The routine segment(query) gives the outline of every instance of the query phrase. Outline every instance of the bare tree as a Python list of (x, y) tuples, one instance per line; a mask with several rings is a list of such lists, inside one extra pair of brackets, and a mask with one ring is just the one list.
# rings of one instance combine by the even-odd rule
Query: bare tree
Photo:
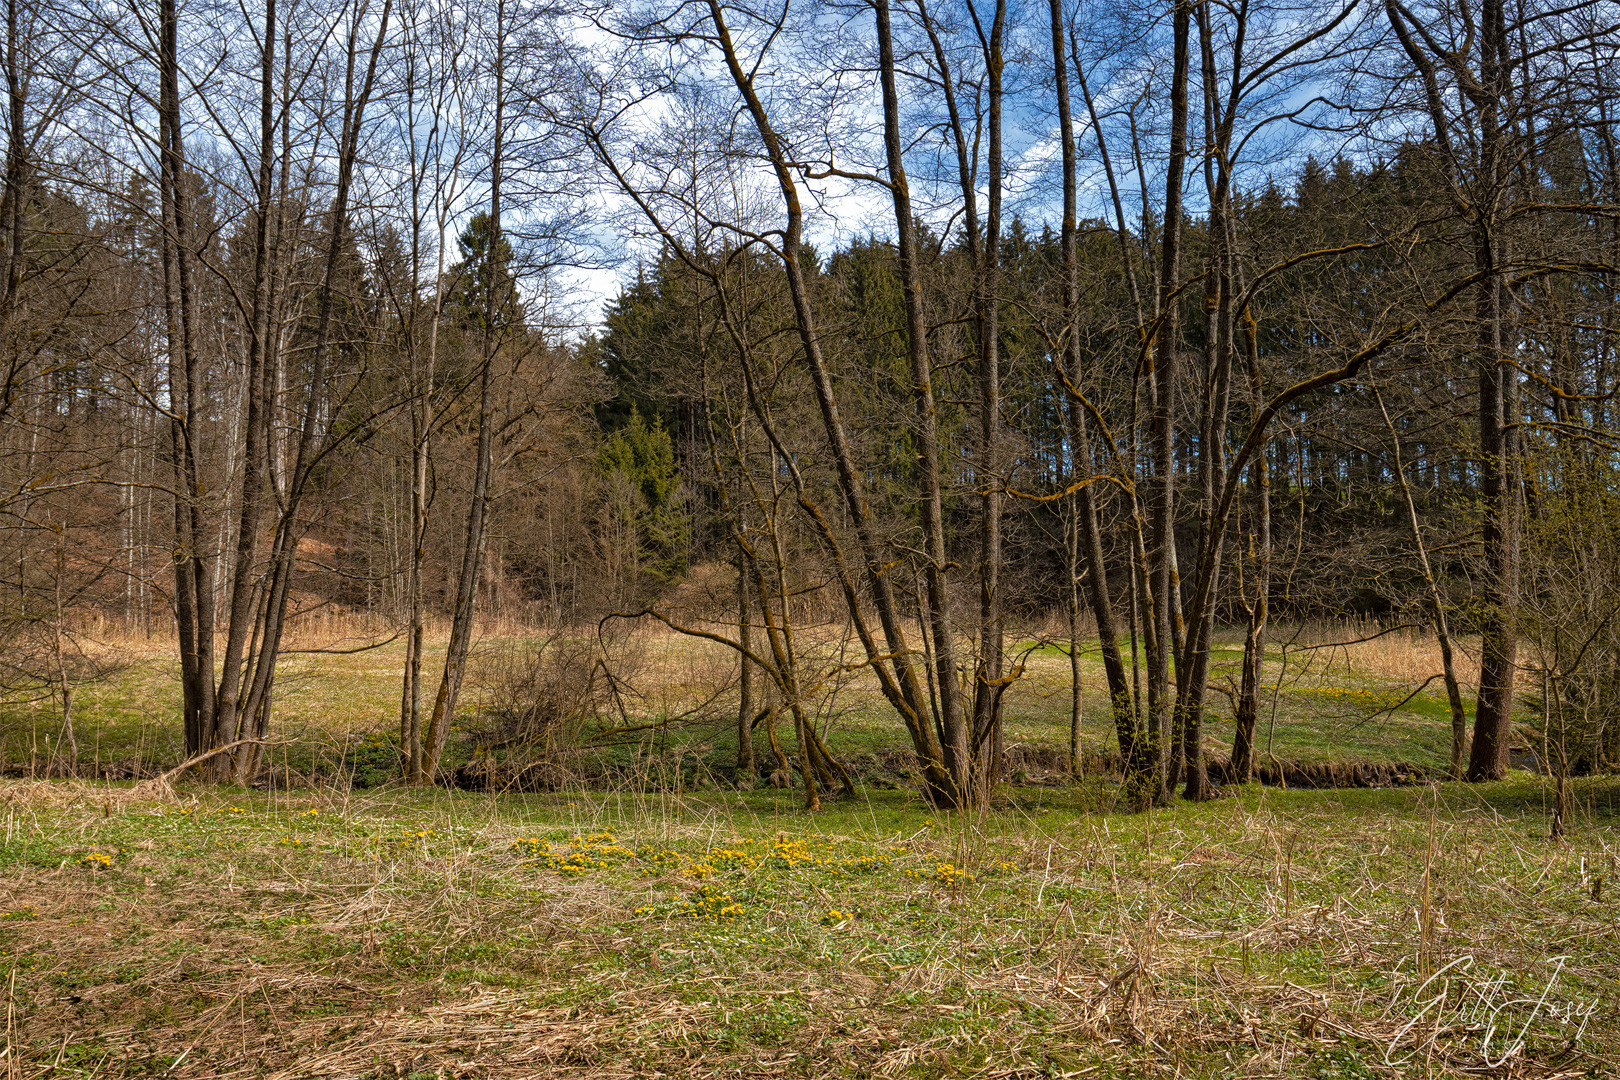
[(1501, 0), (1485, 0), (1476, 9), (1424, 8), (1386, 0), (1383, 10), (1405, 56), (1414, 90), (1413, 108), (1425, 116), (1442, 166), (1442, 182), (1471, 247), (1475, 296), (1471, 358), (1476, 377), (1484, 600), (1480, 621), (1482, 647), (1475, 720), (1467, 778), (1474, 781), (1500, 778), (1507, 767), (1515, 680), (1522, 504), (1520, 349), (1514, 338), (1514, 309), (1524, 302), (1523, 282), (1551, 274), (1587, 272), (1580, 266), (1547, 267), (1544, 255), (1526, 248), (1529, 221), (1550, 227), (1562, 215), (1581, 212), (1581, 204), (1547, 204), (1535, 199), (1542, 182), (1537, 170), (1541, 140), (1557, 136), (1563, 124), (1553, 114), (1561, 102), (1552, 90), (1566, 75), (1552, 57), (1614, 32), (1614, 24), (1584, 17), (1600, 9), (1583, 3), (1572, 7), (1510, 6)]

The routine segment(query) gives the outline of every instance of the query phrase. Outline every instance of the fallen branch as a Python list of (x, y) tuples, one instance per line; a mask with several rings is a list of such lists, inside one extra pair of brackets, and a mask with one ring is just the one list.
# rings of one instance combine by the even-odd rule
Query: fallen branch
[(244, 738), (189, 758), (177, 766), (153, 778), (152, 782), (166, 784), (175, 776), (196, 765), (246, 744), (263, 744), (269, 741), (264, 739)]

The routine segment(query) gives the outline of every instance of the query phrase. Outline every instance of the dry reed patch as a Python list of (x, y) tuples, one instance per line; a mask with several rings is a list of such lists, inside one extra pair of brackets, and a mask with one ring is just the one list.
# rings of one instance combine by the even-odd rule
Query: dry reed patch
[[(1443, 666), (1438, 642), (1433, 635), (1406, 628), (1380, 634), (1376, 626), (1352, 623), (1342, 626), (1311, 626), (1290, 642), (1291, 665), (1300, 665), (1303, 672), (1324, 679), (1380, 679), (1397, 685), (1416, 686), (1442, 674)], [(1453, 639), (1458, 674), (1467, 694), (1474, 692), (1469, 676), (1477, 666), (1477, 637), (1460, 636)], [(1273, 642), (1287, 641), (1291, 634), (1273, 630)], [(1277, 648), (1276, 644), (1268, 653), (1268, 662)]]
[(83, 780), (21, 780), (0, 782), (0, 806), (12, 811), (77, 808), (99, 809), (106, 813), (144, 808), (154, 813), (163, 813), (165, 808), (177, 803), (196, 805), (195, 796), (179, 794), (166, 779), (152, 778), (128, 787)]
[(721, 644), (668, 632), (642, 628), (629, 638), (639, 653), (636, 669), (629, 678), (635, 695), (634, 716), (638, 718), (678, 716), (700, 708), (736, 683), (738, 666), (737, 653)]

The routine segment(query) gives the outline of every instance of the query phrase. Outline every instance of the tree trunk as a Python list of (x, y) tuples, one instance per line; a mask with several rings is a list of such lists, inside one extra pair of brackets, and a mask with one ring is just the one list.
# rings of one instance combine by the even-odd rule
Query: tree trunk
[[(1507, 425), (1513, 421), (1506, 411), (1509, 397), (1505, 384), (1517, 376), (1503, 352), (1501, 283), (1493, 272), (1482, 284), (1477, 317), (1480, 322), (1478, 371), (1480, 449), (1480, 497), (1482, 502), (1485, 605), (1481, 614), (1481, 659), (1473, 740), (1466, 779), (1475, 782), (1502, 778), (1507, 769), (1516, 663), (1516, 624), (1519, 530), (1513, 436)], [(1478, 254), (1482, 270), (1493, 264), (1493, 247), (1488, 236), (1482, 238)]]
[(997, 0), (989, 40), (981, 42), (988, 70), (987, 192), (984, 242), (976, 278), (975, 317), (979, 339), (978, 376), (978, 458), (976, 474), (979, 487), (980, 514), (978, 659), (974, 684), (972, 736), (977, 752), (978, 783), (991, 787), (999, 778), (1003, 755), (1001, 713), (1005, 645), (1001, 606), (1003, 479), (1000, 463), (1000, 237), (1002, 202), (1002, 172), (1003, 38), (1007, 0)]
[[(1179, 590), (1175, 551), (1175, 432), (1176, 346), (1179, 330), (1174, 292), (1180, 269), (1183, 182), (1187, 153), (1187, 91), (1191, 0), (1175, 0), (1173, 20), (1173, 65), (1171, 91), (1171, 125), (1161, 246), (1156, 321), (1150, 367), (1156, 389), (1152, 399), (1149, 439), (1155, 474), (1151, 505), (1151, 620), (1155, 626), (1148, 658), (1148, 702), (1153, 761), (1159, 761), (1164, 751), (1161, 741), (1171, 707), (1171, 660), (1173, 644), (1182, 636), (1175, 631), (1180, 606), (1171, 599)], [(1163, 799), (1163, 790), (1144, 793), (1153, 802)], [(1173, 758), (1179, 760), (1178, 744), (1172, 743)], [(1166, 779), (1173, 785), (1179, 777), (1171, 773)]]
[[(1089, 600), (1097, 629), (1115, 730), (1128, 791), (1141, 793), (1156, 766), (1149, 755), (1153, 744), (1142, 727), (1140, 683), (1133, 684), (1123, 662), (1092, 483), (1077, 491), (1077, 527), (1087, 556)], [(1070, 326), (1064, 354), (1066, 371), (1061, 374), (1070, 398), (1066, 412), (1074, 461), (1071, 471), (1079, 482), (1093, 478), (1095, 468), (1083, 401), (1078, 400), (1080, 349), (1077, 331), (1080, 301), (1077, 248), (1077, 148), (1074, 140), (1060, 4), (1053, 0), (1050, 11), (1057, 99), (1063, 145), (1064, 203), (1061, 243), (1064, 269), (1066, 322)], [(1126, 229), (1122, 201), (1098, 114), (1080, 62), (1078, 48), (1070, 45), (1076, 73), (1087, 108), (1113, 204), (1121, 269), (1139, 326), (1144, 323), (1144, 309)], [(1128, 493), (1132, 544), (1130, 570), (1132, 672), (1137, 673), (1137, 574), (1146, 564), (1142, 556), (1139, 501), (1132, 476), (1133, 484)], [(1117, 460), (1113, 466), (1124, 473), (1126, 463)]]
[(167, 388), (169, 397), (168, 448), (173, 478), (173, 553), (175, 621), (179, 640), (184, 726), (188, 759), (207, 749), (215, 715), (214, 657), (215, 625), (214, 586), (209, 559), (203, 550), (202, 485), (199, 466), (201, 364), (197, 356), (193, 302), (190, 207), (180, 109), (176, 0), (159, 0), (160, 176), (162, 259), (167, 340)]
[(918, 496), (924, 545), (924, 577), (942, 723), (945, 760), (959, 805), (976, 804), (982, 795), (958, 678), (954, 624), (948, 577), (950, 558), (945, 539), (943, 501), (938, 429), (913, 217), (903, 157), (888, 0), (878, 0), (874, 5), (878, 30), (880, 78), (883, 93), (886, 160), (894, 212), (899, 268), (907, 322), (907, 348), (916, 418)]
[(502, 193), (505, 109), (505, 0), (496, 4), (496, 50), (494, 72), (496, 97), (491, 165), (489, 231), (485, 256), (489, 263), (486, 268), (479, 385), (478, 429), (474, 478), (464, 536), (464, 546), (445, 664), (423, 741), (421, 760), (409, 780), (416, 785), (433, 784), (443, 755), (470, 653), (486, 527), (493, 462), (494, 410), (493, 405), (494, 365), (504, 331), (504, 320), (497, 320), (497, 289), (508, 271), (502, 256)]
[(740, 694), (737, 723), (737, 740), (736, 763), (739, 786), (751, 787), (755, 774), (755, 758), (751, 730), (751, 724), (754, 713), (754, 667), (747, 654), (752, 649), (751, 616), (747, 583), (746, 554), (739, 549), (738, 556), (737, 604), (739, 626), (739, 644), (743, 647), (740, 659)]
[(1391, 440), (1393, 469), (1407, 513), (1407, 519), (1426, 589), (1432, 620), (1442, 657), (1442, 671), (1450, 711), (1452, 736), (1449, 775), (1454, 779), (1463, 779), (1463, 763), (1467, 742), (1466, 716), (1454, 663), (1453, 648), (1443, 598), (1431, 566), (1416, 507), (1405, 472), (1400, 437), (1380, 394), (1375, 387), (1374, 393)]
[(1259, 692), (1262, 676), (1269, 609), (1269, 595), (1272, 555), (1270, 479), (1269, 457), (1262, 449), (1250, 466), (1251, 483), (1255, 522), (1254, 533), (1250, 541), (1249, 558), (1253, 568), (1253, 599), (1246, 603), (1247, 618), (1240, 688), (1234, 714), (1235, 727), (1230, 773), (1233, 783), (1246, 783), (1255, 777), (1257, 766), (1255, 735), (1259, 710)]
[[(433, 401), (437, 369), (437, 353), (444, 308), (445, 244), (436, 244), (436, 268), (425, 365), (418, 367), (414, 337), (411, 342), (412, 410), (412, 476), (410, 488), (411, 546), (407, 576), (407, 635), (401, 701), (401, 749), (404, 778), (410, 783), (424, 772), (422, 697), (425, 636), (423, 571), (428, 523), (430, 469), (432, 465), (432, 440), (435, 423)], [(441, 239), (447, 231), (447, 210), (444, 201), (436, 201), (435, 212)], [(418, 261), (414, 246), (417, 242), (413, 233), (412, 292), (413, 299)], [(413, 313), (410, 325), (414, 327), (414, 303), (411, 299)]]
[[(18, 19), (18, 0), (7, 0), (4, 69), (6, 84), (9, 124), (3, 189), (0, 193), (0, 227), (3, 231), (0, 253), (4, 260), (4, 270), (0, 274), (0, 335), (8, 336), (16, 316), (25, 254), (27, 184), (29, 171), (26, 126), (26, 86), (18, 61), (20, 42)], [(16, 379), (16, 360), (8, 358), (7, 377), (0, 398), (0, 423), (4, 423), (15, 400), (12, 390)], [(168, 14), (172, 22), (172, 3)]]
[(1080, 655), (1081, 599), (1081, 581), (1078, 510), (1076, 506), (1065, 523), (1065, 568), (1067, 579), (1066, 602), (1068, 625), (1068, 647), (1070, 675), (1069, 775), (1078, 779), (1083, 773), (1083, 759), (1081, 746), (1082, 726), (1082, 691)]
[[(277, 211), (273, 202), (275, 143), (275, 45), (277, 38), (275, 0), (266, 0), (260, 54), (260, 122), (254, 216), (253, 285), (245, 371), (246, 407), (241, 488), (234, 556), (227, 602), (226, 635), (211, 730), (205, 732), (207, 750), (241, 739), (243, 682), (250, 641), (256, 631), (258, 555), (263, 518), (269, 498), (269, 463), (273, 375), (275, 364), (271, 303), (276, 254), (271, 242), (271, 223)], [(234, 762), (222, 753), (209, 762), (215, 778), (223, 780), (232, 774)]]
[(1481, 617), (1481, 657), (1474, 734), (1467, 779), (1474, 782), (1502, 778), (1507, 769), (1516, 664), (1516, 628), (1519, 585), (1519, 469), (1515, 442), (1518, 420), (1515, 359), (1505, 343), (1506, 291), (1499, 267), (1506, 261), (1505, 240), (1496, 234), (1501, 210), (1508, 201), (1510, 160), (1499, 113), (1509, 88), (1502, 56), (1507, 44), (1504, 0), (1484, 0), (1480, 7), (1479, 171), (1474, 201), (1475, 268), (1481, 275), (1476, 306), (1480, 449), (1480, 496), (1482, 504), (1485, 602)]

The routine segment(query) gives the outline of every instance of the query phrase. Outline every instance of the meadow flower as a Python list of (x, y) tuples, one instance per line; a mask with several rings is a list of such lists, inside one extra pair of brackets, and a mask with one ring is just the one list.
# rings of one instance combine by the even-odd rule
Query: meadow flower
[(722, 869), (752, 869), (758, 866), (759, 860), (747, 852), (734, 848), (712, 848), (706, 853), (708, 863)]
[(552, 844), (537, 838), (524, 838), (513, 842), (509, 849), (515, 855), (533, 861), (542, 868), (551, 870), (567, 876), (577, 876), (591, 870), (606, 869), (616, 862), (634, 856), (632, 852), (618, 843), (612, 832), (599, 832), (586, 836), (577, 836), (563, 842), (563, 851), (555, 850)]
[(948, 862), (939, 861), (933, 866), (923, 871), (908, 871), (906, 875), (950, 887), (960, 884), (971, 884), (975, 879), (974, 875)]
[(687, 913), (693, 918), (714, 919), (733, 918), (744, 914), (746, 909), (729, 895), (708, 884), (700, 886), (689, 895), (686, 904)]
[(887, 855), (864, 855), (846, 857), (838, 861), (833, 868), (839, 872), (865, 875), (875, 873), (888, 867), (892, 861)]

